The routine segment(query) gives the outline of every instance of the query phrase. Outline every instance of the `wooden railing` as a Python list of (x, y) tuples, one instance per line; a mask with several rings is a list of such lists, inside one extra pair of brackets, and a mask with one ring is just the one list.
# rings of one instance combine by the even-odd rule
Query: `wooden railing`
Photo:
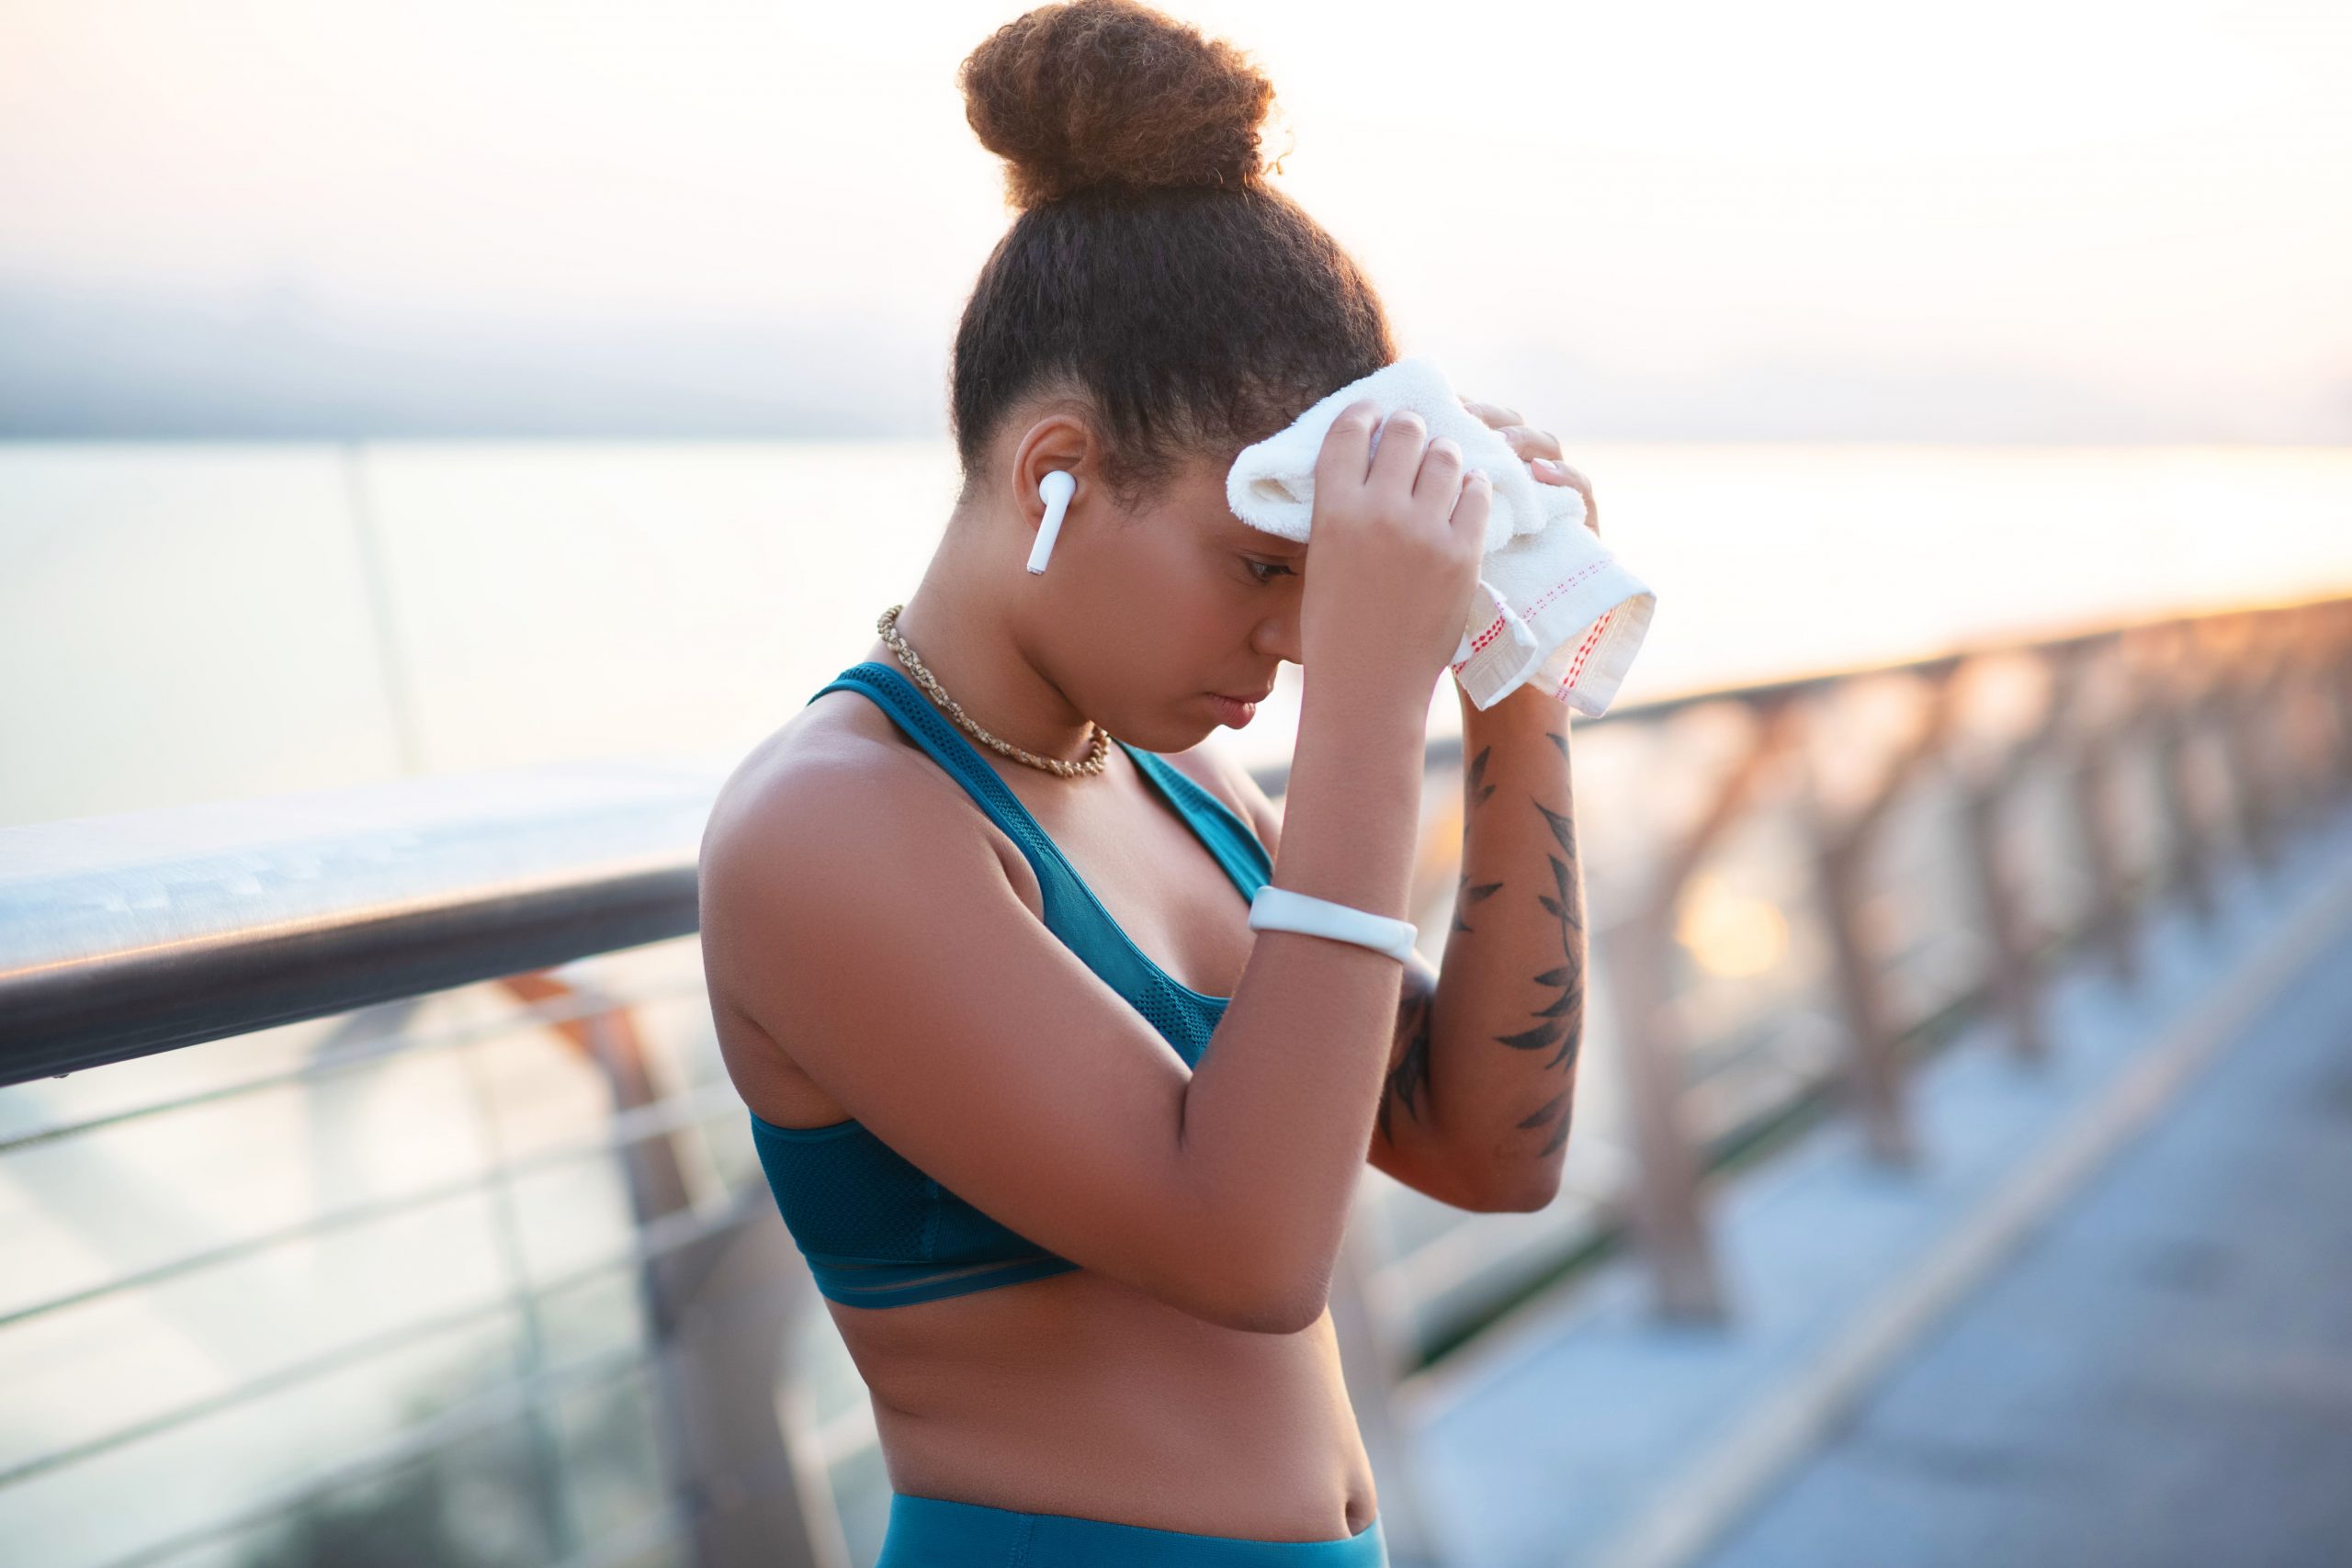
[[(1746, 732), (1700, 810), (1656, 859), (1638, 897), (1619, 902), (1600, 934), (1615, 989), (1641, 1169), (1631, 1211), (1653, 1269), (1659, 1310), (1677, 1318), (1720, 1319), (1727, 1309), (1708, 1237), (1702, 1141), (1684, 1111), (1677, 1066), (1688, 1054), (1675, 1007), (1676, 911), (1696, 871), (1765, 801), (1795, 799), (1813, 862), (1818, 920), (1827, 939), (1846, 1058), (1832, 1087), (1861, 1120), (1873, 1157), (1897, 1167), (1917, 1156), (1905, 1104), (1906, 1044), (1931, 1019), (1899, 1007), (1866, 913), (1873, 865), (1894, 808), (1907, 797), (1943, 796), (1957, 863), (1973, 868), (1984, 958), (1973, 989), (1999, 1010), (2017, 1055), (2030, 1061), (2047, 1051), (2041, 1012), (2042, 980), (2054, 952), (2086, 942), (2120, 980), (2135, 976), (2137, 919), (2153, 899), (2175, 890), (2210, 915), (2216, 862), (2233, 852), (2267, 865), (2292, 823), (2341, 797), (2352, 777), (2352, 605), (2329, 602), (2138, 626), (1651, 706), (1632, 722), (1671, 723), (1677, 709), (1710, 705), (1737, 710)], [(2036, 911), (2018, 803), (2038, 771), (2056, 784), (2072, 808), (2064, 819), (2088, 876), (2075, 919)], [(2118, 800), (2120, 773), (2144, 769), (2160, 808), (2156, 821), (2136, 823)], [(1864, 718), (1840, 709), (1892, 697)]]

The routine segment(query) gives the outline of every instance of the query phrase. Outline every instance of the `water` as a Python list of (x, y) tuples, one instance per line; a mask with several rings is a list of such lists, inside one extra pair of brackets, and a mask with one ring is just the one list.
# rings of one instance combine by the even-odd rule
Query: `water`
[[(869, 645), (875, 615), (912, 590), (944, 521), (956, 484), (946, 443), (392, 443), (368, 445), (26, 444), (0, 446), (0, 825), (443, 771), (621, 754), (738, 756)], [(2084, 622), (2352, 589), (2352, 451), (2341, 448), (2022, 448), (1869, 446), (1594, 444), (1569, 454), (1595, 480), (1602, 536), (1660, 594), (1654, 627), (1620, 699), (1931, 651), (1955, 640), (2066, 629)], [(1284, 756), (1294, 732), (1298, 671), (1286, 666), (1283, 685), (1249, 728), (1223, 738), (1253, 764)], [(1434, 733), (1457, 722), (1449, 682), (1431, 706)]]

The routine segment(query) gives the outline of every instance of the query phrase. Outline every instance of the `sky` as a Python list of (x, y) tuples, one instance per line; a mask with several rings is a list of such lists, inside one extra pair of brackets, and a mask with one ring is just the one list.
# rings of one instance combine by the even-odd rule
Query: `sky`
[[(1223, 1), (1163, 8), (1248, 51), (1274, 81), (1276, 181), (1354, 253), (1384, 292), (1407, 351), (1438, 355), (1469, 393), (1543, 409), (1566, 428), (1607, 438), (2346, 442), (2352, 427), (2352, 6), (2340, 0), (1987, 0), (1963, 6), (1855, 3), (1391, 6)], [(976, 270), (1009, 220), (997, 164), (965, 125), (956, 64), (1019, 6), (913, 0), (886, 7), (448, 0), (0, 0), (0, 434), (333, 429), (928, 434), (944, 432), (945, 351)]]

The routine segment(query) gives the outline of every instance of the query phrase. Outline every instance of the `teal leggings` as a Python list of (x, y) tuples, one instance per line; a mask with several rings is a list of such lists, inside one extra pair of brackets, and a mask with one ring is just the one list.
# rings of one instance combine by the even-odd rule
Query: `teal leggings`
[(1351, 1538), (1300, 1541), (1282, 1541), (1185, 1533), (1061, 1515), (1012, 1511), (987, 1506), (893, 1493), (886, 1532), (875, 1568), (1387, 1568), (1388, 1557), (1377, 1517)]

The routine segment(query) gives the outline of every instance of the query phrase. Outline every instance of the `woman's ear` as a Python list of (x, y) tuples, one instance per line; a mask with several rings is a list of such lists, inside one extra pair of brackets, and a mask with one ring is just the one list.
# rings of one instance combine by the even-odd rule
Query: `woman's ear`
[(1048, 472), (1065, 472), (1077, 483), (1067, 507), (1072, 513), (1087, 502), (1087, 493), (1101, 473), (1101, 447), (1090, 424), (1075, 413), (1046, 413), (1013, 443), (1013, 462), (1006, 480), (1012, 491), (1007, 498), (1034, 529), (1044, 521), (1046, 505), (1042, 489)]

